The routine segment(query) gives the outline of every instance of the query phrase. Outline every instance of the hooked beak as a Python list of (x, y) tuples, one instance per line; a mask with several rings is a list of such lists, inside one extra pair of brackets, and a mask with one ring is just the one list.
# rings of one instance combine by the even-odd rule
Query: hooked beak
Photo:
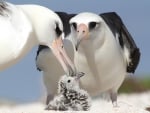
[(80, 38), (82, 37), (78, 38), (75, 46), (76, 51), (78, 51), (79, 46), (81, 42), (82, 38)]
[(79, 46), (82, 40), (87, 39), (89, 34), (89, 32), (88, 27), (84, 24), (80, 24), (77, 28), (77, 37), (75, 47), (76, 51), (78, 51)]
[[(50, 46), (50, 47), (52, 50), (52, 51), (62, 66), (64, 70), (67, 74), (67, 75), (71, 75), (74, 74), (76, 69), (75, 68), (74, 64), (73, 63), (68, 56), (63, 46), (63, 42), (61, 37), (59, 37), (55, 39)], [(56, 70), (57, 72), (57, 69)]]

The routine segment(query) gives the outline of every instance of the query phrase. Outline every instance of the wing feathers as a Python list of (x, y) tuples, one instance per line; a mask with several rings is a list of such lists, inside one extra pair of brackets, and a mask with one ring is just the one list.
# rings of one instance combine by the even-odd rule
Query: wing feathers
[[(127, 72), (132, 73), (134, 73), (139, 63), (140, 57), (140, 51), (136, 44), (135, 43), (132, 37), (123, 23), (121, 19), (117, 14), (118, 13), (112, 12), (108, 12), (110, 13), (104, 13), (99, 15), (104, 19), (104, 20), (109, 27), (112, 32), (114, 34), (114, 38), (117, 32), (119, 35), (119, 41), (120, 45), (124, 52), (127, 62)], [(129, 55), (126, 55), (127, 50), (129, 53)]]

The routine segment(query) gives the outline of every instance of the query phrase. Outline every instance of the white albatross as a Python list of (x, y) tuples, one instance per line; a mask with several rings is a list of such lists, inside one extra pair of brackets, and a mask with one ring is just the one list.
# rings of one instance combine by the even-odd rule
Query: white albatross
[[(58, 15), (49, 9), (48, 8), (37, 5), (13, 5), (13, 4), (2, 1), (0, 1), (0, 71), (4, 70), (5, 69), (18, 62), (21, 58), (27, 54), (32, 47), (38, 45), (38, 44), (47, 46), (51, 49), (53, 53), (57, 58), (61, 64), (66, 73), (70, 73), (69, 72), (74, 70), (74, 66), (70, 59), (67, 55), (63, 47), (62, 39), (63, 27), (62, 23)], [(54, 64), (49, 64), (52, 65)]]
[[(57, 93), (57, 85), (59, 80), (61, 76), (65, 74), (64, 70), (63, 69), (59, 64), (56, 58), (53, 54), (51, 49), (50, 49), (46, 46), (40, 45), (37, 52), (36, 59), (36, 65), (38, 70), (43, 72), (43, 81), (46, 88), (47, 94), (46, 104), (48, 104), (50, 100), (54, 99), (53, 98)], [(64, 29), (64, 36), (66, 37), (70, 34), (70, 30), (69, 19), (75, 15), (73, 14), (69, 14), (62, 12), (57, 12), (57, 13), (61, 19), (63, 23)], [(68, 56), (70, 57), (73, 62), (74, 56), (74, 51), (73, 46), (70, 40), (66, 39), (63, 40), (64, 47)], [(52, 64), (54, 65), (49, 65)]]
[(140, 52), (135, 43), (121, 19), (115, 12), (104, 13), (99, 15), (92, 13), (84, 12), (86, 13), (81, 13), (72, 18), (71, 18), (70, 22), (71, 28), (71, 32), (70, 36), (72, 39), (72, 41), (76, 51), (74, 54), (74, 62), (78, 72), (83, 72), (87, 75), (81, 80), (81, 84), (91, 95), (95, 96), (99, 93), (106, 92), (109, 94), (110, 98), (112, 101), (113, 105), (117, 106), (117, 96), (118, 90), (124, 80), (126, 75), (129, 73), (134, 73), (135, 69), (136, 69), (139, 62), (140, 56)]

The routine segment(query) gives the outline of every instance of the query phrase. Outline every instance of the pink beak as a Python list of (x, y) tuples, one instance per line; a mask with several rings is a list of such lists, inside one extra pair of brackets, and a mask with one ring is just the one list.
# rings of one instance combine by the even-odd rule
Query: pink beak
[(89, 32), (88, 27), (84, 24), (80, 24), (77, 28), (77, 41), (75, 45), (76, 51), (77, 51), (80, 44), (82, 40), (88, 38)]
[[(73, 63), (68, 56), (63, 46), (62, 38), (60, 37), (56, 39), (55, 39), (52, 44), (50, 48), (51, 48), (54, 54), (62, 66), (65, 72), (69, 75), (74, 74), (76, 70), (74, 64)], [(57, 72), (57, 69), (56, 70)]]

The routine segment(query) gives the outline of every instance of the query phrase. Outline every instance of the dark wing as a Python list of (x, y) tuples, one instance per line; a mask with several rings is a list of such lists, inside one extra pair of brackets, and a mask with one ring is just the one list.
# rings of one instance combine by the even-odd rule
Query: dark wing
[(62, 19), (60, 20), (64, 23), (63, 24), (64, 29), (65, 37), (71, 32), (69, 21), (69, 20), (77, 14), (68, 14), (64, 12), (55, 12), (57, 15), (58, 13), (58, 16)]
[(104, 19), (104, 20), (111, 30), (115, 37), (116, 37), (116, 33), (120, 34), (119, 35), (119, 41), (120, 45), (124, 52), (125, 52), (124, 49), (124, 47), (126, 47), (129, 53), (129, 57), (130, 61), (127, 61), (127, 72), (132, 73), (134, 73), (139, 63), (140, 59), (140, 51), (136, 44), (135, 43), (132, 37), (128, 31), (126, 27), (119, 16), (114, 12), (110, 12), (108, 13), (104, 13), (99, 15)]
[[(70, 28), (69, 21), (72, 17), (76, 15), (77, 14), (68, 14), (64, 12), (54, 12), (57, 13), (59, 17), (60, 17), (62, 22), (63, 22), (64, 31), (65, 35), (66, 38), (67, 34), (68, 36), (71, 31)], [(45, 49), (49, 49), (47, 46), (39, 45), (36, 56), (36, 61), (37, 59), (37, 58), (40, 52)], [(41, 71), (41, 70), (37, 65), (37, 70)]]
[[(50, 49), (48, 47), (43, 45), (39, 45), (36, 56), (36, 59), (35, 60), (37, 61), (38, 56), (41, 51), (45, 49)], [(41, 71), (41, 69), (36, 65), (37, 70)]]

